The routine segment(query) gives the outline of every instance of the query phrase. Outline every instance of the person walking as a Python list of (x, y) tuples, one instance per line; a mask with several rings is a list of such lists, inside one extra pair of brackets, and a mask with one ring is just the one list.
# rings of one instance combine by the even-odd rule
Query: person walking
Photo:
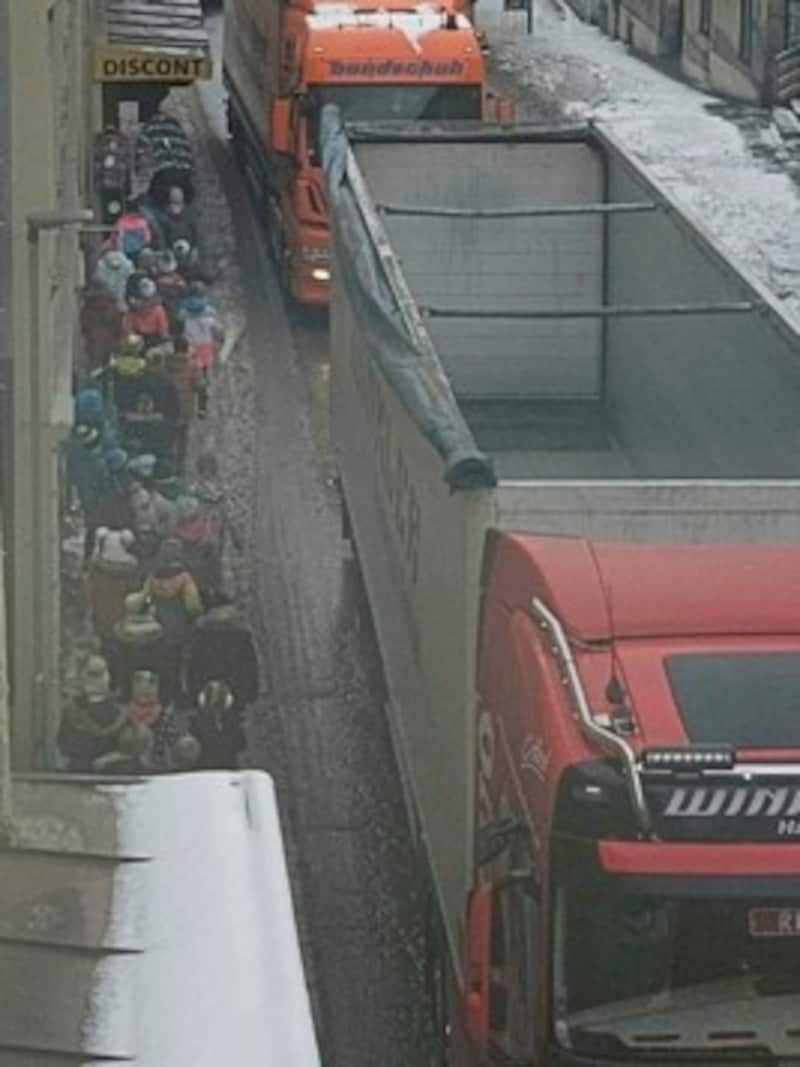
[(207, 414), (210, 372), (225, 338), (225, 331), (217, 312), (209, 302), (205, 286), (199, 281), (188, 286), (187, 295), (182, 303), (178, 318), (189, 346), (190, 359), (199, 369), (201, 376), (201, 383), (198, 393), (198, 416), (202, 418)]

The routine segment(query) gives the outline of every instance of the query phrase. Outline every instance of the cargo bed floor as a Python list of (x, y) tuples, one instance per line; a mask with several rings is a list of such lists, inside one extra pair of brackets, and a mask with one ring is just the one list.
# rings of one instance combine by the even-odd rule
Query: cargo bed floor
[(611, 435), (604, 409), (600, 404), (564, 401), (521, 401), (459, 399), (459, 406), (480, 448), (493, 457), (497, 474), (502, 479), (541, 479), (624, 478), (633, 476), (632, 469)]

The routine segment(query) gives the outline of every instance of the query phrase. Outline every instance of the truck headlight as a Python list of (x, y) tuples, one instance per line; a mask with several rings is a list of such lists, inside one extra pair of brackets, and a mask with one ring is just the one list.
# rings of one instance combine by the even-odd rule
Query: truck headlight
[(330, 271), (325, 268), (314, 268), (311, 273), (313, 280), (320, 282), (326, 282), (330, 281)]

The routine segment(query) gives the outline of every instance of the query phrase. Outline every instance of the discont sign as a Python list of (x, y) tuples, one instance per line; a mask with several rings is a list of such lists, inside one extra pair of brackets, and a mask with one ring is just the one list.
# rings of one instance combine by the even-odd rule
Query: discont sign
[(212, 73), (210, 58), (204, 54), (147, 49), (124, 49), (111, 46), (95, 46), (95, 80), (102, 82), (189, 82), (199, 79), (211, 79)]

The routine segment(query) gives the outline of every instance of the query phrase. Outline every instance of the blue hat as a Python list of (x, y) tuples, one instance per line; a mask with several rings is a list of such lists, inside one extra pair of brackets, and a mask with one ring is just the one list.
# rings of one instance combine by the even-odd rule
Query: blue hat
[(105, 413), (104, 399), (100, 390), (92, 386), (79, 389), (75, 397), (75, 423), (98, 423), (103, 421)]
[(106, 453), (106, 461), (110, 470), (116, 472), (123, 470), (128, 462), (128, 457), (126, 452), (120, 448), (113, 448)]

